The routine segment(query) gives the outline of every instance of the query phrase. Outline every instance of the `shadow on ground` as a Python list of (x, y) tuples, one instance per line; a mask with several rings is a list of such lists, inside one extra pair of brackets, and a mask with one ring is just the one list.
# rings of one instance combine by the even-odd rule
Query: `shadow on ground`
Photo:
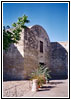
[(41, 91), (47, 91), (51, 90), (51, 89), (56, 87), (56, 85), (61, 84), (63, 84), (63, 82), (51, 82), (47, 83), (49, 86), (43, 86), (38, 90)]
[(48, 91), (57, 86), (42, 86), (39, 90), (38, 92), (43, 91)]
[(48, 84), (54, 85), (55, 83), (55, 85), (64, 83), (62, 82), (51, 82)]

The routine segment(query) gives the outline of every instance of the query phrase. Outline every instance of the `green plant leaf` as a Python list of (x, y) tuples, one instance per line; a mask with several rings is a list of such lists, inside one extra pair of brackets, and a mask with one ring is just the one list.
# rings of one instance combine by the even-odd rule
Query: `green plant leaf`
[(13, 23), (12, 26), (15, 27), (16, 27), (16, 23)]

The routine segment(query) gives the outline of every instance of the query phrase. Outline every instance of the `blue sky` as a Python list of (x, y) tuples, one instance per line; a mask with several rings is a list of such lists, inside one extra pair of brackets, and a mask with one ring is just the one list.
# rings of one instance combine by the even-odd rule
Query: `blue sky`
[(67, 41), (68, 39), (68, 4), (66, 3), (3, 3), (3, 25), (7, 26), (7, 25), (11, 26), (13, 22), (16, 22), (18, 17), (22, 17), (25, 13), (27, 15), (29, 20), (30, 20), (30, 23), (26, 25), (29, 26), (35, 25), (37, 24), (42, 26), (46, 31), (49, 36), (51, 42), (52, 40), (52, 42), (59, 41)]

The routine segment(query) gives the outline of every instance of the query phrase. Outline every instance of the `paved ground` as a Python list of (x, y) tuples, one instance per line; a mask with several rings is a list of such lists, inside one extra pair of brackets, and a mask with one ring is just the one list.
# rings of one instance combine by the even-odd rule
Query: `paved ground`
[(42, 85), (44, 86), (38, 90), (40, 91), (34, 92), (32, 92), (31, 89), (32, 82), (26, 81), (12, 81), (4, 82), (3, 85), (3, 96), (6, 97), (34, 97), (32, 98), (37, 97), (68, 97), (68, 80), (51, 80), (49, 84)]
[(3, 97), (22, 97), (23, 96), (31, 90), (31, 88), (32, 82), (28, 81), (4, 81), (3, 84)]
[(48, 84), (46, 84), (41, 88), (40, 89), (38, 92), (31, 92), (30, 94), (30, 92), (25, 95), (24, 96), (28, 97), (26, 96), (33, 97), (68, 97), (68, 85), (67, 80), (53, 80)]

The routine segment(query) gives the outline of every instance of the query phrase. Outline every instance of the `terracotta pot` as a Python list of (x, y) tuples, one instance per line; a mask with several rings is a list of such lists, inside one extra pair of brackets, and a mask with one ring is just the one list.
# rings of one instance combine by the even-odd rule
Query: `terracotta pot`
[(38, 88), (40, 88), (40, 85), (38, 85)]

